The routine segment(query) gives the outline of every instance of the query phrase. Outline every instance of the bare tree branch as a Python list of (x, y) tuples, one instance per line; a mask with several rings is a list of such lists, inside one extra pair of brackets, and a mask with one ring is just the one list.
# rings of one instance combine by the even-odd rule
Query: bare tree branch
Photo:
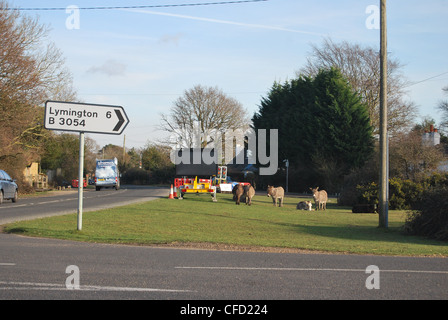
[[(64, 66), (64, 60), (61, 53), (47, 38), (48, 28), (40, 23), (37, 18), (31, 18), (13, 10), (7, 10), (8, 6), (7, 1), (0, 0), (0, 126), (1, 130), (0, 141), (0, 159), (10, 159), (10, 155), (22, 157), (25, 162), (33, 160), (39, 156), (37, 151), (41, 146), (46, 134), (43, 128), (43, 110), (42, 106), (45, 101), (51, 99), (75, 101), (76, 93), (72, 85), (72, 78), (70, 73)], [(23, 165), (16, 162), (17, 167)]]
[[(448, 132), (448, 101), (446, 100), (440, 102), (437, 107), (442, 112), (442, 116), (441, 120), (440, 125), (441, 126), (443, 131)], [(442, 89), (446, 95), (447, 93), (448, 95), (448, 86), (447, 86)]]
[[(357, 44), (352, 44), (345, 41), (338, 43), (333, 42), (330, 38), (326, 38), (320, 46), (313, 45), (310, 55), (307, 59), (306, 65), (297, 72), (297, 75), (304, 74), (308, 76), (314, 76), (318, 73), (320, 69), (329, 69), (334, 66), (339, 69), (349, 82), (353, 89), (357, 91), (368, 106), (371, 123), (374, 128), (374, 133), (379, 133), (379, 99), (380, 77), (379, 73), (380, 67), (379, 51), (371, 47), (362, 47)], [(414, 103), (405, 101), (405, 88), (407, 84), (400, 72), (402, 66), (397, 60), (391, 59), (388, 62), (388, 123), (389, 129), (392, 133), (408, 129), (412, 126), (416, 111), (416, 107)]]
[[(193, 148), (195, 143), (194, 139), (199, 133), (201, 137), (201, 147), (205, 147), (214, 142), (214, 135), (217, 133), (222, 133), (227, 130), (248, 129), (250, 121), (246, 111), (238, 101), (228, 96), (217, 88), (196, 85), (191, 89), (185, 91), (183, 96), (179, 97), (174, 103), (169, 113), (161, 115), (161, 129), (169, 133), (174, 140), (183, 147)], [(168, 141), (167, 143), (173, 144), (174, 141)]]

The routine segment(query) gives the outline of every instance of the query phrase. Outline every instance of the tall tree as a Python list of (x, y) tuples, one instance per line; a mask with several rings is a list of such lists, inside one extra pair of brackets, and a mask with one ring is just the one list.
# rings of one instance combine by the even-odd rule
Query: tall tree
[(175, 174), (175, 167), (170, 158), (170, 152), (171, 148), (168, 146), (154, 143), (150, 144), (148, 143), (142, 151), (142, 167), (150, 172), (151, 176), (151, 183), (166, 183), (173, 180), (172, 179)]
[[(273, 129), (279, 129), (279, 134), (278, 147), (279, 159), (284, 159), (288, 158), (292, 163), (299, 161), (303, 161), (307, 151), (313, 148), (313, 139), (309, 139), (312, 135), (314, 118), (313, 119), (314, 89), (313, 79), (307, 77), (301, 77), (288, 81), (282, 84), (275, 82), (267, 96), (262, 99), (259, 109), (254, 115), (252, 119), (254, 129)], [(266, 142), (269, 143), (269, 138)]]
[[(316, 76), (320, 69), (338, 68), (349, 82), (353, 89), (357, 91), (361, 97), (363, 102), (368, 106), (369, 117), (375, 133), (379, 133), (379, 105), (380, 71), (380, 63), (379, 50), (373, 47), (357, 45), (346, 42), (336, 43), (327, 37), (320, 46), (313, 45), (305, 66), (296, 73), (311, 76)], [(401, 73), (402, 66), (397, 59), (389, 59), (388, 64), (388, 130), (393, 133), (400, 131), (406, 131), (413, 122), (416, 112), (416, 107), (414, 103), (405, 100), (406, 89), (407, 83)]]
[[(247, 113), (240, 102), (226, 94), (216, 87), (205, 87), (200, 85), (196, 85), (191, 89), (185, 91), (183, 96), (179, 97), (175, 102), (169, 113), (161, 115), (161, 129), (171, 134), (170, 138), (177, 142), (174, 143), (186, 148), (199, 147), (195, 145), (196, 139), (200, 139), (201, 147), (205, 147), (214, 142), (214, 138), (217, 133), (223, 133), (227, 130), (232, 130), (248, 128), (249, 124), (249, 118)], [(169, 142), (173, 144), (174, 141)]]
[[(317, 113), (315, 117), (315, 136), (321, 139), (314, 142), (318, 150), (314, 156), (316, 164), (325, 165), (332, 162), (334, 167), (342, 175), (347, 174), (350, 169), (356, 167), (363, 165), (367, 157), (371, 154), (373, 142), (372, 135), (372, 128), (369, 121), (366, 105), (361, 102), (360, 96), (355, 93), (348, 82), (337, 69), (330, 69), (330, 71), (318, 73), (314, 81), (316, 89), (316, 97), (315, 106)], [(326, 173), (330, 174), (330, 170)]]
[(442, 145), (433, 146), (422, 142), (422, 132), (418, 130), (413, 130), (407, 133), (401, 133), (394, 136), (390, 142), (390, 175), (396, 177), (403, 179), (409, 179), (415, 182), (419, 182), (428, 176), (437, 169), (440, 164), (447, 159), (445, 158)]
[(107, 144), (102, 148), (98, 151), (97, 158), (100, 159), (112, 159), (117, 158), (118, 162), (118, 165), (120, 172), (124, 172), (128, 167), (130, 162), (130, 156), (122, 146), (119, 146), (111, 144)]
[[(60, 176), (55, 178), (60, 182), (61, 180), (70, 181), (78, 176), (79, 160), (79, 135), (66, 133), (59, 134), (52, 132), (50, 132), (43, 145), (41, 153), (41, 167), (43, 171), (56, 170), (61, 169)], [(84, 154), (85, 160), (84, 167), (85, 173), (93, 173), (95, 169), (95, 165), (96, 151), (98, 147), (96, 143), (90, 138), (86, 137)]]
[[(438, 108), (441, 112), (442, 110), (442, 120), (441, 124), (440, 124), (445, 132), (445, 133), (448, 132), (448, 101), (446, 100), (439, 102)], [(448, 86), (447, 86), (443, 88), (444, 93), (448, 95)]]
[(142, 152), (142, 164), (143, 168), (147, 170), (154, 171), (168, 167), (172, 167), (173, 165), (170, 159), (170, 149), (168, 146), (157, 144), (152, 143), (146, 145)]
[(331, 68), (330, 70), (322, 70), (314, 77), (301, 76), (282, 85), (275, 83), (267, 98), (263, 99), (259, 110), (252, 119), (255, 129), (278, 129), (279, 139), (278, 147), (279, 157), (290, 159), (290, 164), (300, 175), (295, 178), (306, 183), (319, 184), (335, 191), (342, 181), (342, 177), (352, 168), (361, 166), (371, 154), (373, 146), (372, 129), (370, 124), (366, 106), (358, 95), (353, 90), (338, 69)]
[(47, 39), (47, 28), (40, 24), (37, 18), (30, 18), (15, 10), (10, 10), (6, 1), (0, 0), (0, 125), (2, 129), (0, 141), (0, 162), (1, 166), (15, 167), (19, 171), (23, 170), (24, 164), (36, 159), (44, 137), (47, 133), (43, 128), (43, 102), (48, 99), (68, 99), (74, 101), (76, 94), (72, 86), (70, 73), (64, 67), (64, 60), (60, 51), (55, 48)]

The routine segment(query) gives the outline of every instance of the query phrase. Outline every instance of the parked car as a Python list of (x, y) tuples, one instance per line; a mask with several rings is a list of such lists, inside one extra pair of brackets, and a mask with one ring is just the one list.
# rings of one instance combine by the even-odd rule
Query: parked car
[(0, 205), (4, 200), (8, 200), (11, 199), (13, 203), (14, 201), (15, 203), (18, 199), (18, 187), (16, 183), (4, 170), (0, 170)]
[[(73, 179), (71, 185), (74, 188), (78, 188), (79, 180), (80, 179)], [(83, 186), (84, 188), (87, 187), (87, 183), (85, 177), (83, 180)]]

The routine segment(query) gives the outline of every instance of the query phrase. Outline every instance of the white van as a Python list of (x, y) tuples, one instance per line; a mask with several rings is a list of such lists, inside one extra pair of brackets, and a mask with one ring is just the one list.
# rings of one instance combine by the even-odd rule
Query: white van
[(96, 159), (95, 183), (96, 191), (100, 190), (104, 187), (114, 187), (117, 191), (120, 187), (120, 180), (118, 166), (118, 162), (117, 158), (112, 159)]

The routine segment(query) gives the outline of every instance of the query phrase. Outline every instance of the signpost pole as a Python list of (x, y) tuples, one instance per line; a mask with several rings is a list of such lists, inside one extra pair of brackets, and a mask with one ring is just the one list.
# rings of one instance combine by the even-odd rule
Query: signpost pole
[(79, 161), (78, 182), (78, 207), (77, 226), (77, 230), (82, 230), (82, 220), (83, 200), (83, 184), (84, 178), (83, 180), (84, 162), (84, 140), (85, 142), (84, 132), (80, 132), (79, 141)]
[(129, 120), (123, 108), (120, 106), (89, 104), (73, 102), (55, 101), (48, 100), (45, 104), (44, 128), (51, 130), (79, 132), (79, 160), (78, 183), (78, 203), (77, 230), (82, 230), (83, 196), (83, 188), (84, 180), (83, 176), (84, 170), (84, 156), (85, 132), (107, 134), (121, 134), (129, 122)]
[(286, 168), (286, 190), (287, 194), (289, 192), (288, 187), (289, 181), (288, 183), (289, 175), (289, 160), (287, 159), (285, 160), (284, 160)]

